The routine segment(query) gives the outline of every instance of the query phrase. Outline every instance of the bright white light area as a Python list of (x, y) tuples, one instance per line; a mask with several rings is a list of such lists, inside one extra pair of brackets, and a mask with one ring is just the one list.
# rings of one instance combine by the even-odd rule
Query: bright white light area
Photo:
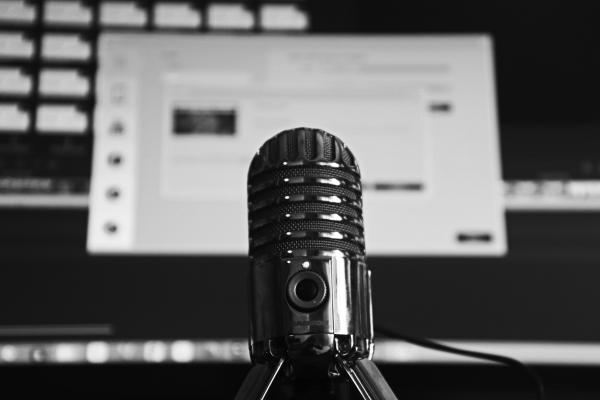
[(58, 344), (55, 349), (55, 358), (56, 362), (63, 363), (68, 363), (79, 362), (83, 361), (85, 351), (83, 345), (70, 344), (64, 343), (66, 344)]
[(182, 341), (175, 341), (172, 345), (171, 349), (171, 353), (172, 359), (176, 362), (189, 362), (193, 361), (194, 357), (194, 347), (193, 343), (189, 341), (185, 341), (181, 340)]
[(15, 362), (18, 356), (18, 352), (16, 347), (11, 345), (5, 345), (0, 347), (0, 360), (6, 362)]
[(128, 361), (141, 361), (142, 347), (137, 343), (132, 343), (134, 342), (129, 343), (120, 343), (116, 345), (116, 352), (121, 360)]
[(152, 362), (163, 362), (167, 357), (168, 353), (168, 349), (167, 345), (163, 342), (155, 341), (151, 341), (144, 344), (143, 355), (145, 361)]
[(87, 347), (86, 352), (86, 356), (87, 360), (91, 363), (103, 363), (108, 361), (109, 357), (110, 350), (108, 344), (105, 342), (90, 342)]

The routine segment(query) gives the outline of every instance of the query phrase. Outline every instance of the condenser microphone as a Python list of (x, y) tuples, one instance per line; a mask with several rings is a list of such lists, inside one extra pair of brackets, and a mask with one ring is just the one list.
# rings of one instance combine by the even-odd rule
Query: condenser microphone
[(313, 379), (349, 380), (365, 400), (392, 400), (396, 397), (371, 359), (373, 352), (373, 329), (371, 295), (371, 274), (365, 261), (365, 249), (360, 171), (354, 155), (340, 139), (319, 129), (299, 128), (281, 132), (264, 143), (252, 160), (248, 174), (250, 333), (250, 353), (253, 365), (235, 399), (264, 399), (276, 379)]

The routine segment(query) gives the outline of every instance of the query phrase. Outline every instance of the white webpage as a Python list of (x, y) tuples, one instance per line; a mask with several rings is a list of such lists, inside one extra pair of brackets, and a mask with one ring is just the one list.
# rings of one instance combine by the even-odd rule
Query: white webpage
[(355, 154), (362, 172), (366, 245), (368, 255), (502, 255), (506, 248), (491, 42), (485, 36), (266, 36), (105, 34), (100, 41), (95, 138), (88, 238), (88, 248), (91, 252), (243, 255), (247, 252), (246, 174), (251, 159), (262, 143), (280, 131), (301, 126), (323, 129), (341, 138)]

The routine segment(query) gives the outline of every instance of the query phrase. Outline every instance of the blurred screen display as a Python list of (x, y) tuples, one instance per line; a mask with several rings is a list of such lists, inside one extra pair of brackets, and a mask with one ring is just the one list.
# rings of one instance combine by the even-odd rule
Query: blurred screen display
[(194, 37), (183, 35), (130, 35), (108, 34), (101, 37), (88, 250), (95, 252), (246, 254), (246, 174), (251, 157), (265, 140), (285, 129), (303, 126), (321, 128), (342, 138), (354, 152), (361, 167), (364, 190), (364, 208), (369, 254), (504, 254), (505, 248), (501, 177), (490, 39), (480, 35), (449, 37), (356, 36)]

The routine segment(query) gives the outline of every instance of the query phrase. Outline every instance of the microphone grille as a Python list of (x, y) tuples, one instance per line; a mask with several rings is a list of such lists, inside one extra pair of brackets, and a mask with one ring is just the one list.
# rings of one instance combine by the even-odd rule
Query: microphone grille
[(248, 174), (248, 192), (250, 257), (298, 255), (303, 252), (326, 251), (340, 251), (355, 257), (364, 257), (364, 232), (362, 216), (362, 195), (359, 169), (353, 154), (340, 139), (322, 130), (307, 128), (297, 128), (281, 132), (263, 144), (253, 159)]

